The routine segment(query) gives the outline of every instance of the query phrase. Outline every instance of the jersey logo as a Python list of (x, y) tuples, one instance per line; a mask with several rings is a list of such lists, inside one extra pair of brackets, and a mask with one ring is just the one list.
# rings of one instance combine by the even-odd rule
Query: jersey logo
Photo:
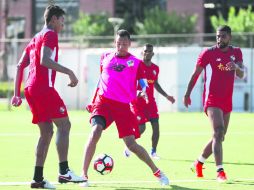
[(220, 71), (229, 71), (229, 68), (226, 66), (225, 66), (221, 63), (217, 66)]
[(217, 58), (216, 61), (219, 62), (221, 61), (221, 58)]
[(153, 74), (156, 75), (157, 74), (155, 70), (153, 70)]
[(59, 110), (60, 113), (63, 114), (64, 114), (66, 110), (65, 109), (64, 107), (60, 107)]
[(134, 61), (132, 60), (131, 60), (127, 61), (128, 68), (129, 67), (134, 66)]
[(236, 56), (232, 55), (230, 56), (230, 60), (234, 62), (236, 58), (234, 57)]
[(118, 72), (122, 72), (125, 68), (126, 66), (121, 64), (115, 63), (117, 64), (114, 64), (110, 67), (108, 68), (110, 69)]

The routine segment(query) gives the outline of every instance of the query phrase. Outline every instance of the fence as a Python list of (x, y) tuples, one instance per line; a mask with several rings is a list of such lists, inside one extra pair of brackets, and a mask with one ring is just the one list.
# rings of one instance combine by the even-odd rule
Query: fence
[[(176, 97), (177, 101), (174, 105), (170, 105), (164, 98), (156, 93), (156, 98), (160, 111), (185, 111), (182, 102), (182, 97), (188, 81), (196, 62), (197, 56), (204, 47), (210, 46), (215, 44), (215, 34), (167, 34), (163, 35), (154, 35), (132, 36), (132, 47), (130, 51), (140, 58), (141, 47), (146, 43), (152, 43), (155, 47), (155, 55), (153, 60), (160, 68), (159, 82), (164, 89)], [(77, 37), (60, 39), (59, 62), (75, 71), (79, 78), (80, 83), (75, 89), (69, 89), (65, 86), (68, 82), (68, 77), (61, 74), (57, 74), (56, 86), (69, 108), (78, 109), (83, 109), (85, 105), (89, 102), (91, 98), (98, 79), (99, 71), (99, 59), (101, 53), (114, 47), (113, 36), (93, 37), (95, 36), (87, 36), (85, 37)], [(238, 111), (246, 111), (253, 112), (254, 106), (254, 92), (253, 85), (254, 81), (253, 74), (253, 43), (254, 33), (237, 33), (233, 35), (232, 44), (242, 47), (244, 63), (246, 67), (247, 74), (244, 80), (236, 80), (235, 84), (234, 99), (234, 109)], [(5, 54), (0, 55), (0, 71), (2, 76), (6, 75), (10, 85), (9, 91), (13, 90), (13, 81), (17, 62), (25, 46), (29, 40), (27, 39), (2, 39), (0, 42), (1, 49), (5, 48)], [(193, 104), (190, 111), (202, 111), (201, 101), (202, 87), (202, 79), (197, 84), (193, 93)]]

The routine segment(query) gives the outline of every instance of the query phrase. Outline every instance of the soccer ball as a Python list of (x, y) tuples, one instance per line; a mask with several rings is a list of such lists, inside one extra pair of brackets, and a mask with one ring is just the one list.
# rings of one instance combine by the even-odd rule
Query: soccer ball
[(94, 169), (102, 175), (104, 175), (108, 174), (112, 171), (114, 164), (113, 160), (109, 155), (105, 154), (100, 154), (99, 157), (98, 155), (94, 161)]

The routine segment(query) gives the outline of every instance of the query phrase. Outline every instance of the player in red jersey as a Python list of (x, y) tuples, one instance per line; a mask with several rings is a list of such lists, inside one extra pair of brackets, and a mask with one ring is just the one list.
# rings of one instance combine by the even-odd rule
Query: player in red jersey
[[(151, 61), (154, 54), (153, 49), (153, 45), (149, 44), (145, 44), (142, 53), (143, 59), (142, 64), (143, 62), (143, 68), (145, 72), (145, 76), (147, 80), (148, 86), (147, 90), (148, 102), (142, 97), (142, 93), (140, 85), (138, 88), (138, 95), (137, 99), (133, 100), (131, 105), (132, 109), (136, 116), (139, 124), (139, 128), (140, 134), (143, 134), (146, 128), (146, 122), (150, 121), (152, 128), (153, 133), (152, 134), (152, 142), (151, 157), (155, 159), (159, 159), (159, 157), (156, 152), (157, 147), (159, 139), (159, 117), (158, 110), (154, 95), (154, 88), (162, 95), (173, 104), (175, 101), (174, 97), (169, 95), (163, 90), (158, 81), (159, 69), (160, 68)], [(128, 149), (125, 149), (124, 153), (127, 158), (130, 154), (130, 153)]]
[(227, 130), (232, 109), (232, 102), (233, 88), (235, 75), (241, 79), (244, 75), (242, 55), (240, 48), (229, 45), (231, 38), (231, 28), (225, 25), (218, 27), (216, 35), (217, 45), (206, 49), (199, 55), (195, 69), (188, 84), (188, 86), (183, 101), (186, 108), (191, 104), (190, 94), (200, 74), (203, 70), (205, 71), (204, 76), (205, 81), (204, 85), (203, 100), (204, 110), (210, 120), (213, 131), (213, 135), (212, 137), (204, 148), (202, 153), (194, 164), (197, 177), (203, 177), (202, 168), (205, 161), (212, 153), (214, 154), (215, 162), (217, 169), (217, 180), (224, 183), (227, 179), (223, 166), (223, 159), (222, 143)]
[(29, 73), (24, 90), (25, 96), (33, 116), (32, 123), (37, 124), (40, 131), (40, 135), (36, 150), (36, 160), (33, 180), (31, 184), (31, 188), (47, 188), (51, 189), (56, 188), (43, 178), (43, 168), (46, 158), (48, 150), (53, 134), (53, 123), (57, 126), (56, 140), (56, 144), (59, 160), (59, 173), (58, 180), (60, 183), (75, 182), (82, 182), (83, 178), (75, 175), (69, 168), (67, 159), (69, 143), (69, 133), (71, 126), (65, 104), (57, 92), (54, 87), (56, 73), (57, 71), (68, 75), (70, 80), (69, 87), (76, 87), (78, 80), (73, 72), (73, 71), (63, 66), (58, 63), (58, 33), (63, 29), (65, 11), (58, 6), (53, 5), (49, 5), (46, 9), (44, 13), (45, 27), (38, 33), (37, 33), (26, 47), (17, 66), (14, 95), (12, 99), (12, 106), (18, 106), (22, 103), (20, 95), (20, 88), (23, 76), (23, 72), (26, 67), (29, 66)]

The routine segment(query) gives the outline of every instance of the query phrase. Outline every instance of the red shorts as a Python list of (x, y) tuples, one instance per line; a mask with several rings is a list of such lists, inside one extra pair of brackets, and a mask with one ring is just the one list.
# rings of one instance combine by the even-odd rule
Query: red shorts
[(204, 105), (204, 111), (207, 115), (207, 111), (208, 107), (216, 107), (222, 110), (224, 114), (226, 114), (232, 111), (232, 103), (230, 102), (218, 103), (217, 101), (217, 103), (209, 101), (207, 101)]
[(92, 106), (92, 111), (90, 121), (93, 116), (103, 116), (106, 122), (106, 128), (110, 126), (113, 122), (115, 122), (117, 127), (119, 138), (122, 138), (127, 136), (134, 135), (136, 139), (140, 137), (140, 135), (137, 121), (133, 113), (131, 112), (129, 104), (116, 101), (98, 95), (93, 105)]
[(143, 98), (138, 98), (137, 101), (134, 101), (131, 106), (131, 109), (132, 111), (135, 115), (138, 121), (138, 123), (139, 125), (144, 124), (149, 121), (153, 119), (158, 119), (159, 117), (157, 105), (155, 101), (150, 99), (148, 105)]
[(68, 115), (66, 107), (63, 101), (57, 92), (54, 88), (50, 88), (44, 91), (39, 92), (31, 87), (27, 87), (24, 91), (25, 96), (28, 103), (31, 111), (33, 115), (32, 123), (36, 124), (40, 122), (50, 122), (55, 118), (60, 118), (67, 117)]

